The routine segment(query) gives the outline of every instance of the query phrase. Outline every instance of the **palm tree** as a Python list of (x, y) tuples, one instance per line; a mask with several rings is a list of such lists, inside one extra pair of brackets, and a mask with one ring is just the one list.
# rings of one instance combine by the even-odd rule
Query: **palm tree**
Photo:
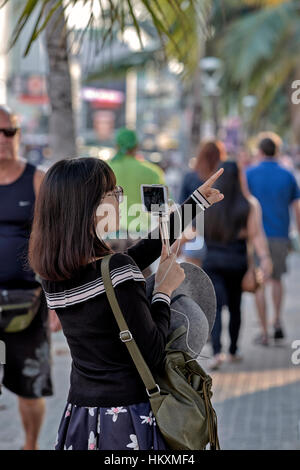
[[(300, 8), (298, 0), (244, 0), (240, 5), (239, 14), (216, 35), (214, 46), (218, 53), (224, 60), (225, 67), (224, 88), (227, 99), (232, 98), (241, 102), (243, 95), (254, 94), (258, 99), (252, 115), (252, 122), (258, 123), (268, 117), (287, 128), (289, 118), (292, 125), (294, 142), (300, 145), (300, 111), (299, 106), (293, 105), (290, 96), (294, 90), (290, 87), (294, 80), (299, 79), (300, 73), (300, 64), (298, 52), (300, 45), (299, 23), (300, 17)], [(248, 7), (246, 15), (242, 8)]]
[[(73, 7), (79, 4), (88, 8), (90, 13), (84, 33), (92, 32), (94, 40), (102, 47), (110, 41), (117, 34), (123, 34), (129, 26), (134, 28), (142, 46), (141, 23), (145, 22), (149, 23), (155, 31), (161, 45), (165, 58), (174, 58), (183, 64), (186, 73), (191, 73), (197, 66), (199, 46), (206, 33), (206, 17), (211, 0), (161, 0), (157, 1), (147, 0), (67, 0), (26, 0), (21, 14), (17, 21), (12, 37), (11, 46), (19, 39), (30, 18), (37, 14), (37, 18), (24, 52), (26, 56), (32, 44), (42, 32), (46, 31), (46, 44), (49, 60), (50, 70), (48, 84), (51, 109), (50, 122), (50, 137), (52, 144), (52, 149), (55, 159), (73, 155), (76, 151), (74, 121), (69, 64), (69, 57), (68, 36), (70, 32), (68, 26), (68, 16)], [(13, 0), (5, 0), (6, 3)]]
[[(76, 156), (77, 154), (75, 122), (72, 99), (72, 87), (69, 63), (69, 58), (67, 42), (67, 28), (61, 5), (50, 18), (45, 29), (46, 44), (49, 66), (49, 72), (47, 76), (48, 90), (49, 99), (51, 107), (51, 112), (49, 122), (49, 142), (52, 153), (52, 160), (55, 161), (63, 158)], [(47, 14), (51, 11), (51, 1), (44, 13)]]

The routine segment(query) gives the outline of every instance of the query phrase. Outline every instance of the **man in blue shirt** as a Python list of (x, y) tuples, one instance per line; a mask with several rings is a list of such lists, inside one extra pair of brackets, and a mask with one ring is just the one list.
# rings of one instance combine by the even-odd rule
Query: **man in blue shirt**
[[(293, 208), (299, 233), (300, 233), (300, 191), (296, 179), (292, 173), (279, 164), (277, 159), (279, 147), (276, 137), (266, 136), (259, 141), (259, 154), (261, 161), (259, 164), (248, 169), (246, 173), (250, 192), (259, 200), (262, 208), (263, 223), (268, 242), (273, 264), (273, 271), (271, 279), (272, 287), (272, 296), (274, 307), (275, 316), (274, 321), (274, 339), (279, 339), (284, 337), (280, 321), (282, 301), (283, 299), (283, 286), (281, 278), (286, 271), (286, 259), (288, 254), (289, 242), (289, 229), (290, 219), (289, 208)], [(256, 298), (257, 307), (263, 331), (261, 337), (258, 339), (260, 344), (268, 345), (268, 337), (265, 292), (264, 286), (257, 291)]]

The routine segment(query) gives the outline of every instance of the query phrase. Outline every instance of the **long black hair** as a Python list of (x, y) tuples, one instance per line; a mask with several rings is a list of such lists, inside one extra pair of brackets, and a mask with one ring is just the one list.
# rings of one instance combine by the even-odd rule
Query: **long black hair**
[(116, 178), (112, 170), (104, 161), (94, 158), (75, 158), (62, 160), (54, 164), (47, 172), (44, 178), (36, 201), (33, 225), (29, 245), (29, 262), (33, 270), (46, 280), (63, 280), (71, 278), (75, 275), (80, 267), (86, 264), (92, 259), (113, 252), (108, 245), (97, 237), (96, 230), (96, 211), (102, 199), (106, 193), (114, 189), (116, 182)]
[(208, 243), (210, 241), (215, 242), (227, 243), (236, 239), (241, 229), (246, 227), (250, 209), (250, 204), (248, 200), (243, 194), (241, 186), (240, 171), (236, 162), (232, 161), (226, 161), (219, 166), (224, 169), (224, 173), (217, 181), (214, 186), (224, 194), (224, 200), (213, 206), (209, 209), (205, 215), (205, 238)]

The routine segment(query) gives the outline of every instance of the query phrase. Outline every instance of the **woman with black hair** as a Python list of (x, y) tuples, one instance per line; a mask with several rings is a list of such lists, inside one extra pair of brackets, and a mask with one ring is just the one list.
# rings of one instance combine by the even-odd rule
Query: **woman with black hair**
[[(125, 345), (119, 337), (120, 332), (106, 296), (101, 271), (101, 262), (103, 257), (113, 251), (102, 240), (107, 231), (117, 231), (119, 227), (119, 204), (123, 196), (122, 188), (117, 186), (115, 176), (111, 168), (103, 161), (91, 158), (80, 158), (59, 161), (48, 170), (42, 184), (35, 208), (33, 227), (29, 247), (29, 260), (34, 271), (40, 275), (49, 308), (56, 311), (69, 345), (72, 358), (71, 384), (66, 407), (59, 428), (55, 449), (94, 450), (166, 449), (166, 445), (152, 414), (148, 394)], [(168, 255), (160, 238), (159, 229), (155, 230), (123, 253), (115, 253), (110, 260), (110, 272), (115, 293), (124, 317), (135, 340), (151, 371), (155, 372), (162, 364), (170, 320), (170, 296), (184, 279), (184, 271), (176, 261), (176, 254)], [(197, 189), (185, 202), (192, 210), (193, 218), (202, 207), (203, 197), (212, 204), (224, 198), (220, 191), (211, 187), (224, 170), (220, 170)], [(156, 276), (156, 284), (150, 304), (146, 295), (145, 279), (141, 272), (161, 255), (160, 263)], [(192, 220), (185, 216), (185, 207), (181, 206), (181, 226), (177, 212), (170, 215), (170, 245), (176, 241), (175, 227), (181, 230)]]
[(229, 351), (229, 358), (232, 363), (241, 359), (237, 352), (237, 346), (241, 322), (241, 310), (242, 280), (248, 268), (247, 251), (247, 242), (251, 241), (260, 260), (260, 265), (265, 279), (269, 276), (272, 268), (266, 239), (262, 228), (261, 211), (258, 202), (247, 190), (244, 178), (236, 162), (232, 161), (226, 161), (220, 167), (224, 169), (224, 173), (221, 179), (216, 183), (216, 187), (224, 194), (224, 200), (208, 212), (205, 218), (205, 225), (204, 229), (207, 252), (202, 266), (213, 282), (217, 298), (217, 310), (215, 323), (212, 332), (212, 342), (214, 357), (211, 365), (212, 369), (217, 369), (223, 361), (221, 338), (222, 326), (221, 312), (224, 305), (228, 306), (230, 316), (229, 325), (230, 344)]

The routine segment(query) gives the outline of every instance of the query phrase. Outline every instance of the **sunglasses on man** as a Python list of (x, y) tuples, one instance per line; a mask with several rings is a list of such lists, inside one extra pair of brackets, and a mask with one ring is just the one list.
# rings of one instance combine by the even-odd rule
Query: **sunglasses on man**
[(0, 133), (3, 133), (5, 137), (9, 137), (10, 138), (15, 136), (19, 129), (17, 128), (0, 128)]

